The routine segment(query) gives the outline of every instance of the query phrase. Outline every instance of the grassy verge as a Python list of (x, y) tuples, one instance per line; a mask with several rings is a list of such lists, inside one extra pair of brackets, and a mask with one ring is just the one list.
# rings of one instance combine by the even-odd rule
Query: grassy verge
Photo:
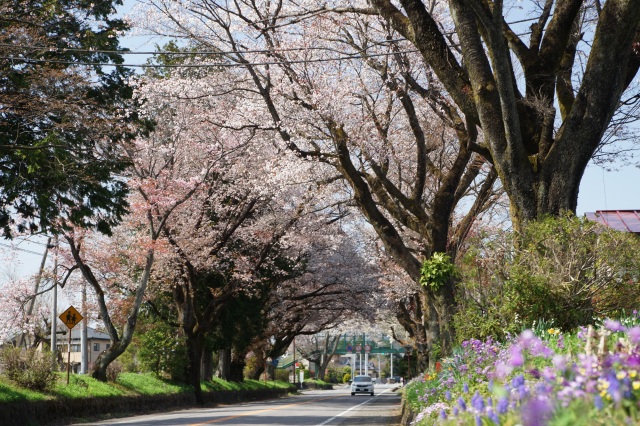
[[(66, 374), (58, 373), (54, 382), (46, 392), (36, 392), (23, 389), (5, 377), (0, 376), (0, 425), (5, 426), (58, 425), (62, 423), (96, 421), (130, 415), (192, 407), (196, 406), (195, 396), (191, 387), (158, 378), (151, 374), (122, 373), (115, 383), (103, 383), (84, 375), (71, 375), (69, 384), (66, 383)], [(215, 380), (201, 383), (203, 391), (203, 403), (207, 405), (227, 404), (280, 397), (296, 390), (293, 386), (283, 382), (266, 382), (250, 380), (240, 383), (231, 383), (220, 380)]]
[(37, 401), (47, 399), (47, 395), (41, 393), (28, 390), (29, 389), (20, 388), (13, 384), (5, 378), (0, 376), (0, 404), (5, 403), (27, 401)]
[[(12, 402), (49, 400), (62, 398), (73, 399), (100, 397), (122, 397), (143, 395), (147, 396), (156, 395), (168, 395), (191, 392), (191, 387), (161, 379), (151, 374), (122, 373), (115, 383), (104, 383), (85, 375), (71, 375), (69, 385), (66, 384), (66, 374), (60, 372), (55, 383), (48, 392), (37, 392), (22, 388), (9, 380), (0, 376), (0, 404)], [(213, 391), (217, 392), (268, 389), (285, 389), (291, 386), (287, 382), (247, 380), (241, 383), (229, 382), (214, 378), (212, 381), (201, 382), (201, 386), (204, 391)]]
[(322, 380), (314, 379), (307, 379), (306, 378), (305, 383), (314, 384), (320, 386), (324, 386), (328, 387), (330, 386), (337, 385), (334, 383), (330, 383)]

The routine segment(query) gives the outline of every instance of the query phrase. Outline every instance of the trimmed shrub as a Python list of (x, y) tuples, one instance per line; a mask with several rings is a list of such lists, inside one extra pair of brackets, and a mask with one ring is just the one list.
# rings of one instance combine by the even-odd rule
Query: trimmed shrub
[(565, 331), (571, 330), (581, 325), (593, 324), (598, 319), (627, 310), (631, 311), (640, 305), (640, 256), (640, 239), (630, 233), (621, 232), (569, 215), (529, 223), (519, 235), (502, 231), (480, 236), (469, 248), (460, 262), (461, 278), (457, 291), (458, 311), (453, 318), (458, 342), (474, 338), (483, 339), (489, 336), (501, 339), (508, 333), (514, 334), (533, 326), (534, 322), (545, 321)]
[(23, 387), (37, 391), (46, 391), (55, 383), (56, 379), (54, 368), (54, 361), (53, 356), (49, 353), (38, 352), (35, 348), (24, 350), (10, 346), (0, 351), (0, 359), (4, 367), (4, 371), (7, 377)]

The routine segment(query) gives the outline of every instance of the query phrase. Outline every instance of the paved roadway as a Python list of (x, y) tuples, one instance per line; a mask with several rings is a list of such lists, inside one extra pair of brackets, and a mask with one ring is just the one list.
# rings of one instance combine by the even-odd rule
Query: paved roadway
[(334, 426), (338, 425), (349, 426), (353, 425), (372, 426), (396, 426), (400, 424), (400, 394), (397, 390), (397, 385), (375, 385), (375, 396), (361, 395), (351, 396), (349, 387), (341, 386), (333, 390), (305, 390), (296, 395), (273, 400), (177, 411), (166, 413), (146, 415), (91, 423), (83, 423), (82, 426), (97, 425), (158, 426), (195, 426), (218, 425), (251, 426)]

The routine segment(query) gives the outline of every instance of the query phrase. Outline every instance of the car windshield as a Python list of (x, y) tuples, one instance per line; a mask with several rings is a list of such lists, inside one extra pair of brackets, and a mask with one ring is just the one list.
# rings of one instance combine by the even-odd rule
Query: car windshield
[(357, 376), (354, 378), (354, 382), (371, 382), (371, 378), (367, 376)]

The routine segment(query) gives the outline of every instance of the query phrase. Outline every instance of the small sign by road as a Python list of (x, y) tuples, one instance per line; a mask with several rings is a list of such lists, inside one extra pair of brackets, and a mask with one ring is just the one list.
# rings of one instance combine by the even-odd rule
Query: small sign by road
[(62, 313), (59, 317), (62, 321), (68, 328), (70, 330), (74, 328), (84, 317), (71, 305), (67, 310)]

